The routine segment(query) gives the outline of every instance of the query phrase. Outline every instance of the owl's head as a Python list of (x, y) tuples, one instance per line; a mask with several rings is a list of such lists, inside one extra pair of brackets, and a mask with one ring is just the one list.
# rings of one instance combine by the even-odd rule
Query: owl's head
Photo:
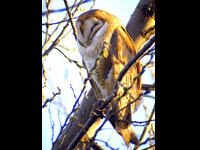
[[(104, 30), (100, 32), (104, 32), (106, 34), (112, 34), (112, 30), (113, 30), (120, 24), (121, 26), (121, 22), (118, 18), (111, 14), (103, 10), (93, 9), (95, 10), (91, 10), (84, 13), (79, 16), (76, 22), (76, 26), (78, 38), (77, 40), (80, 45), (84, 47), (88, 47), (90, 45), (93, 38), (100, 30), (103, 26)], [(101, 34), (102, 36), (102, 33)]]

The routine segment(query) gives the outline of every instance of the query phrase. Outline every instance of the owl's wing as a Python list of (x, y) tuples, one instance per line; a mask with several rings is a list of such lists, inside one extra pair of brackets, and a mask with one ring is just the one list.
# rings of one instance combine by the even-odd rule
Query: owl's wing
[[(139, 105), (139, 103), (134, 103), (128, 106), (128, 104), (136, 98), (140, 94), (141, 88), (141, 77), (139, 77), (135, 82), (132, 88), (129, 90), (127, 95), (120, 99), (117, 106), (117, 110), (124, 108), (124, 109), (120, 111), (120, 112), (113, 115), (109, 120), (118, 133), (122, 136), (127, 146), (128, 146), (130, 142), (136, 144), (138, 144), (138, 140), (132, 128), (130, 123), (117, 121), (118, 120), (123, 120), (132, 121), (132, 120), (131, 116), (135, 109), (136, 105)], [(121, 71), (124, 67), (129, 61), (136, 53), (136, 52), (133, 41), (132, 40), (123, 27), (118, 27), (114, 32), (110, 42), (112, 46), (109, 52), (112, 53), (111, 59), (112, 67), (112, 75), (110, 81), (110, 85), (111, 83), (113, 88), (114, 84), (114, 83), (118, 76)], [(121, 83), (126, 88), (130, 87), (133, 82), (134, 79), (141, 70), (140, 62), (139, 61), (134, 64), (124, 76), (122, 79)], [(117, 96), (121, 96), (122, 95), (124, 91), (123, 87), (120, 87), (117, 92)], [(113, 108), (116, 102), (113, 102), (112, 104)]]

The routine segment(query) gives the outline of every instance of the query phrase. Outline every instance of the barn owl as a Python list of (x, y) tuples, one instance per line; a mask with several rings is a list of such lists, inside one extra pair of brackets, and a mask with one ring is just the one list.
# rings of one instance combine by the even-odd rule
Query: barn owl
[[(113, 15), (105, 11), (95, 9), (97, 10), (91, 10), (84, 13), (79, 16), (76, 22), (77, 36), (77, 44), (80, 55), (82, 56), (83, 64), (87, 70), (92, 87), (98, 100), (104, 99), (112, 93), (113, 87), (116, 80), (120, 72), (129, 61), (136, 53), (135, 47), (133, 42), (126, 30), (119, 19)], [(131, 126), (131, 122), (121, 122), (118, 120), (123, 120), (132, 121), (132, 115), (139, 105), (141, 101), (137, 101), (128, 106), (126, 106), (137, 98), (141, 91), (141, 77), (139, 77), (134, 83), (132, 87), (125, 96), (118, 101), (117, 104), (116, 110), (122, 109), (121, 111), (112, 115), (109, 120), (115, 129), (123, 138), (127, 146), (129, 146), (129, 143), (138, 144), (138, 140), (136, 135)], [(124, 76), (117, 91), (117, 96), (121, 96), (124, 92), (124, 88), (130, 87), (134, 79), (141, 70), (141, 66), (139, 61), (134, 64)], [(111, 107), (112, 109), (117, 102), (113, 99), (111, 103)]]

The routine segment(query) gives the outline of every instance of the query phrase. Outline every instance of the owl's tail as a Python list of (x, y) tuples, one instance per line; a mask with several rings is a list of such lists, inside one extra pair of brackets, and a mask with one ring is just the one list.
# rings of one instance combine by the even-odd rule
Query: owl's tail
[(124, 129), (120, 129), (118, 132), (123, 138), (127, 146), (128, 147), (130, 143), (130, 142), (137, 145), (138, 144), (139, 144), (138, 138), (137, 137), (135, 133), (131, 127), (130, 125), (128, 128)]
[(123, 139), (125, 142), (127, 146), (128, 147), (130, 143), (131, 141), (131, 143), (136, 145), (139, 144), (138, 138), (137, 137), (131, 126), (132, 125), (124, 122), (118, 123), (113, 121), (112, 116), (109, 121), (110, 121), (110, 122), (118, 133), (123, 137)]

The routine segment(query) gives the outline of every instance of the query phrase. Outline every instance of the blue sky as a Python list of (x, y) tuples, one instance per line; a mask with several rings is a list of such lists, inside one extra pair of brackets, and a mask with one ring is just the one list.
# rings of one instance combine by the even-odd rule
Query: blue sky
[[(82, 87), (83, 82), (78, 67), (74, 64), (69, 62), (61, 53), (54, 49), (43, 61), (45, 68), (47, 78), (47, 82), (46, 86), (43, 91), (45, 94), (46, 98), (50, 98), (53, 96), (52, 92), (58, 92), (57, 85), (61, 90), (62, 94), (57, 96), (52, 103), (42, 110), (42, 150), (50, 150), (52, 145), (51, 142), (52, 132), (50, 124), (50, 112), (51, 114), (51, 121), (55, 123), (54, 130), (54, 141), (60, 129), (60, 121), (63, 123), (66, 116), (65, 112), (70, 112), (75, 101), (74, 95), (70, 87), (71, 85), (77, 97), (78, 96)], [(94, 9), (101, 9), (105, 10), (118, 17), (122, 22), (125, 27), (139, 0), (96, 0), (96, 3)], [(113, 130), (109, 122), (104, 126), (104, 130), (100, 131), (97, 138), (108, 142), (111, 146), (115, 148), (126, 149), (125, 145), (121, 137)], [(59, 44), (61, 44), (70, 49), (76, 48), (76, 43), (73, 36), (71, 31), (70, 34)], [(143, 105), (138, 110), (133, 116), (134, 120), (139, 121), (143, 121), (146, 119)], [(76, 49), (75, 53), (64, 50), (60, 48), (68, 57), (81, 63), (81, 57)], [(151, 72), (148, 68), (143, 75), (143, 83), (155, 83), (151, 76)], [(50, 7), (54, 9), (60, 9), (65, 7), (63, 0), (53, 0)], [(154, 99), (150, 98), (144, 98), (144, 103), (148, 106), (147, 109), (149, 115), (154, 104)], [(50, 17), (50, 22), (56, 22), (62, 19), (65, 12), (56, 13)], [(139, 137), (144, 127), (133, 127), (136, 133)], [(81, 6), (86, 10), (87, 10), (92, 6), (93, 2), (88, 2), (90, 3)], [(87, 77), (86, 71), (82, 69), (81, 73), (83, 77)], [(42, 11), (44, 11), (45, 6), (45, 1), (42, 1)], [(46, 19), (45, 17), (42, 17), (42, 23), (45, 23)], [(42, 39), (44, 43), (45, 34), (42, 34)], [(74, 1), (69, 0), (69, 5), (73, 4)], [(90, 85), (87, 83), (87, 90), (90, 90)], [(50, 33), (54, 30), (52, 25), (50, 29)], [(142, 60), (143, 63), (148, 60), (147, 58)], [(41, 30), (46, 31), (44, 25)], [(100, 145), (104, 146), (104, 143), (99, 142)], [(153, 91), (151, 95), (155, 95)], [(59, 107), (61, 103), (63, 107)]]

